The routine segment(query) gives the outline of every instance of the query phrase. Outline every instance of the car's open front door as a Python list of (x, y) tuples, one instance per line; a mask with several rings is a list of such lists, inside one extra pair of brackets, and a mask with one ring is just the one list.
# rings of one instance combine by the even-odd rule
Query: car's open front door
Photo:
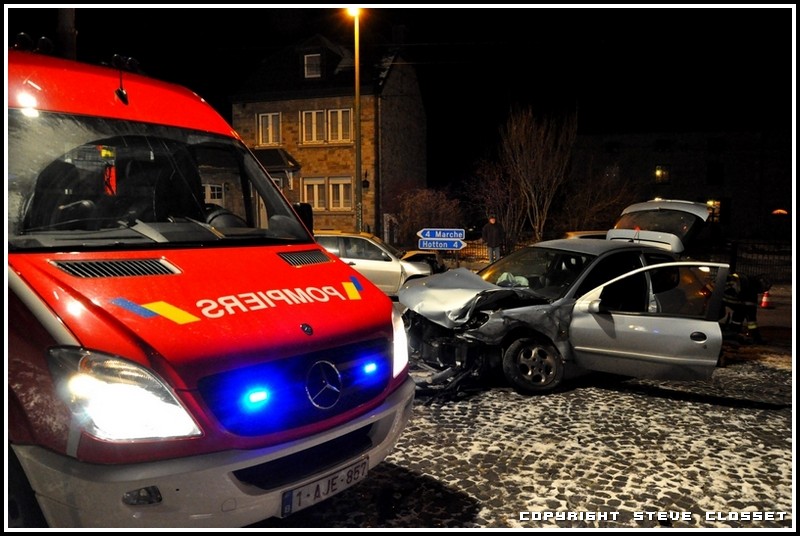
[(728, 264), (701, 262), (671, 262), (638, 269), (612, 280), (580, 297), (575, 305), (570, 326), (570, 339), (576, 363), (586, 369), (642, 378), (659, 379), (697, 379), (710, 377), (719, 359), (722, 343), (722, 334), (719, 322), (723, 312), (722, 298), (728, 271)]

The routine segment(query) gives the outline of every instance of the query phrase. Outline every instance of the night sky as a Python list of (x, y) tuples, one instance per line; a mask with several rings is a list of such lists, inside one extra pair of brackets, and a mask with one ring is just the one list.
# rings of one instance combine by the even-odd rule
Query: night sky
[[(645, 131), (717, 131), (778, 129), (794, 132), (794, 12), (790, 4), (780, 8), (503, 8), (367, 8), (360, 18), (361, 49), (393, 42), (393, 27), (404, 25), (408, 59), (416, 65), (428, 114), (429, 178), (461, 175), (477, 158), (490, 154), (497, 142), (498, 130), (513, 104), (529, 104), (541, 112), (557, 113), (578, 108), (579, 132), (600, 134)], [(205, 98), (226, 117), (230, 117), (230, 97), (259, 60), (288, 45), (299, 43), (317, 32), (352, 47), (353, 24), (342, 8), (245, 8), (77, 8), (77, 59), (93, 62), (108, 61), (114, 53), (137, 57), (145, 73), (187, 86)], [(11, 45), (17, 32), (55, 37), (57, 17), (55, 8), (6, 7), (6, 41)]]

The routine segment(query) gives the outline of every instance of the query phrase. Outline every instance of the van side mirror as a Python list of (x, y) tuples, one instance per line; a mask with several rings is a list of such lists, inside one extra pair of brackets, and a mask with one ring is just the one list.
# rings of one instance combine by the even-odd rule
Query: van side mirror
[(299, 217), (310, 233), (313, 233), (314, 226), (313, 223), (313, 210), (311, 204), (307, 203), (298, 202), (293, 204), (293, 207)]

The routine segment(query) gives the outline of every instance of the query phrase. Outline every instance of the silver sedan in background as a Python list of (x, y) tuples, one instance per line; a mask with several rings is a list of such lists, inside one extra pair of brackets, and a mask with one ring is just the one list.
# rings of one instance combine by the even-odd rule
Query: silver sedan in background
[(412, 279), (431, 275), (432, 271), (431, 265), (426, 262), (410, 262), (402, 258), (407, 253), (403, 253), (371, 233), (352, 233), (330, 230), (315, 230), (314, 234), (318, 243), (331, 253), (339, 257), (363, 275), (389, 296), (396, 296), (399, 289), (404, 283)]

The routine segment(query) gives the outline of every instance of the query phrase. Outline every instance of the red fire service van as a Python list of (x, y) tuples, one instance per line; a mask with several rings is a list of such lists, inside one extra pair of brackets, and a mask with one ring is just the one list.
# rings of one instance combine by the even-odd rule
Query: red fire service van
[(233, 130), (210, 105), (189, 90), (115, 68), (93, 66), (21, 51), (8, 51), (7, 272), (7, 463), (8, 513), (10, 526), (97, 527), (235, 527), (297, 512), (363, 480), (391, 451), (411, 414), (415, 386), (409, 376), (404, 326), (387, 295), (313, 241), (310, 222), (301, 218)]

